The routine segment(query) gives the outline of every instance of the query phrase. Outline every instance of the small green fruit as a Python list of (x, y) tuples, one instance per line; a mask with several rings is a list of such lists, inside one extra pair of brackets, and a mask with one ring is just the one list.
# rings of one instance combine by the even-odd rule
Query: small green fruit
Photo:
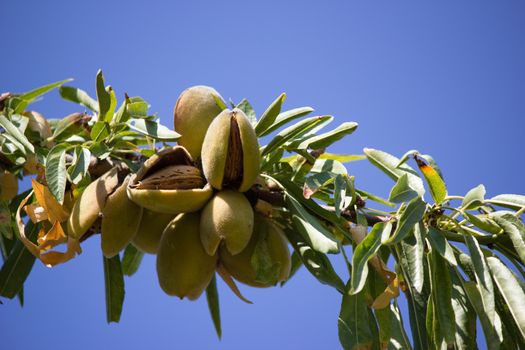
[(254, 222), (254, 212), (249, 202), (243, 194), (237, 191), (225, 190), (217, 193), (204, 208), (201, 215), (200, 226), (200, 235), (204, 248), (209, 255), (215, 255), (221, 240), (225, 241), (226, 248), (234, 255), (240, 253), (246, 246), (250, 240), (252, 234)]
[(204, 175), (212, 187), (220, 190), (224, 187), (232, 187), (237, 189), (241, 192), (245, 192), (252, 186), (260, 172), (260, 159), (259, 146), (255, 132), (248, 119), (242, 110), (236, 108), (232, 110), (227, 109), (221, 112), (211, 123), (204, 139), (201, 155), (203, 171)]
[(68, 235), (76, 239), (80, 239), (93, 224), (100, 215), (106, 203), (107, 198), (115, 189), (118, 185), (118, 176), (116, 168), (113, 168), (87, 186), (75, 203), (68, 220), (67, 227)]
[(132, 240), (132, 244), (137, 248), (145, 253), (156, 254), (162, 234), (167, 225), (174, 219), (174, 214), (169, 214), (159, 213), (144, 209), (137, 233)]
[(170, 222), (164, 231), (160, 243), (156, 263), (159, 282), (162, 289), (169, 295), (174, 295), (182, 298), (186, 297), (191, 300), (197, 299), (208, 285), (212, 278), (216, 268), (218, 258), (217, 254), (210, 256), (204, 250), (201, 243), (199, 235), (199, 223), (200, 217), (199, 213), (179, 214), (175, 219)]
[(129, 175), (124, 181), (108, 198), (105, 206), (102, 212), (103, 215), (101, 227), (101, 243), (102, 251), (105, 257), (110, 258), (114, 256), (124, 249), (136, 234), (141, 220), (142, 212), (142, 208), (137, 205), (128, 198), (126, 191), (129, 180)]
[(213, 119), (221, 112), (221, 108), (218, 106), (214, 96), (224, 102), (222, 98), (216, 90), (207, 86), (195, 86), (189, 88), (182, 92), (177, 101), (174, 111), (174, 130), (178, 132), (182, 136), (177, 140), (178, 144), (186, 148), (193, 158), (196, 159), (200, 156), (203, 140), (209, 125)]
[(151, 211), (169, 214), (176, 214), (197, 211), (201, 209), (212, 196), (213, 190), (205, 181), (198, 168), (194, 167), (192, 158), (181, 145), (161, 151), (149, 158), (135, 176), (131, 178), (127, 192), (130, 199), (138, 205)]
[(268, 219), (256, 213), (254, 231), (251, 240), (245, 249), (237, 255), (233, 255), (224, 248), (220, 247), (220, 260), (222, 264), (235, 279), (242, 283), (255, 287), (269, 287), (288, 279), (291, 267), (291, 260), (286, 239), (281, 229)]

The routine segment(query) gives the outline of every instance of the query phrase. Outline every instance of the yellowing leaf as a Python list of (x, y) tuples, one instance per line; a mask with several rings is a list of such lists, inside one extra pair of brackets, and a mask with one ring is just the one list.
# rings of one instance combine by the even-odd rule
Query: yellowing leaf
[(235, 282), (227, 270), (221, 265), (220, 264), (217, 268), (217, 272), (223, 280), (237, 297), (243, 301), (249, 304), (253, 304), (254, 303), (247, 299), (242, 295)]
[(43, 207), (40, 206), (35, 204), (30, 204), (24, 207), (24, 209), (33, 223), (37, 223), (43, 221), (48, 220), (48, 216), (46, 212)]
[(35, 191), (31, 191), (26, 198), (22, 200), (16, 212), (16, 221), (20, 236), (20, 240), (28, 250), (32, 254), (43, 262), (48, 268), (70, 260), (81, 253), (80, 244), (78, 240), (71, 238), (67, 238), (67, 248), (66, 252), (48, 251), (52, 248), (59, 244), (66, 242), (66, 236), (59, 221), (54, 221), (53, 225), (47, 233), (41, 232), (38, 239), (38, 246), (25, 236), (25, 225), (21, 217), (21, 211), (23, 208), (27, 208), (26, 204), (32, 197)]
[(50, 222), (54, 222), (57, 221), (61, 222), (67, 220), (69, 216), (69, 214), (66, 210), (56, 199), (51, 193), (48, 187), (32, 179), (32, 185), (35, 196), (39, 205), (43, 207), (48, 216)]
[(384, 292), (379, 295), (374, 301), (371, 306), (372, 308), (377, 309), (382, 309), (390, 305), (391, 300), (398, 297), (400, 293), (399, 288), (399, 281), (396, 275), (388, 285)]

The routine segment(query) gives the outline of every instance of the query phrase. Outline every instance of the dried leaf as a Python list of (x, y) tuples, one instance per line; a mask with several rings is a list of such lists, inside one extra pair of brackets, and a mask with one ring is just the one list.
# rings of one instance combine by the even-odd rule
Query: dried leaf
[(69, 214), (65, 208), (57, 201), (50, 191), (48, 187), (32, 179), (32, 185), (38, 204), (43, 207), (47, 214), (50, 222), (54, 222), (57, 221), (61, 222), (67, 220), (69, 216)]
[(382, 309), (390, 305), (391, 300), (398, 297), (400, 293), (399, 286), (399, 282), (397, 276), (392, 279), (392, 280), (388, 285), (384, 292), (379, 295), (374, 301), (371, 307), (375, 309)]
[(254, 303), (247, 299), (242, 295), (235, 282), (227, 270), (221, 265), (220, 264), (217, 268), (217, 272), (223, 280), (237, 297), (243, 301), (249, 304), (253, 304)]

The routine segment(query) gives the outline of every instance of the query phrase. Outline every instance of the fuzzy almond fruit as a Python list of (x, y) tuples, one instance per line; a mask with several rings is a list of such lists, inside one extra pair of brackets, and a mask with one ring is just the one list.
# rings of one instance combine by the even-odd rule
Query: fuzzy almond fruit
[(224, 187), (229, 187), (237, 189), (241, 192), (247, 191), (254, 183), (260, 172), (260, 157), (258, 140), (254, 130), (248, 119), (242, 110), (236, 108), (232, 110), (225, 109), (212, 121), (205, 136), (201, 153), (203, 172), (205, 177), (212, 187), (220, 190)]
[(199, 222), (200, 218), (199, 213), (188, 213), (178, 215), (175, 219), (170, 222), (164, 231), (159, 246), (156, 263), (158, 279), (161, 287), (166, 294), (177, 296), (182, 299), (186, 297), (191, 300), (197, 299), (202, 293), (211, 281), (217, 265), (218, 258), (217, 254), (210, 256), (204, 250), (201, 243), (199, 235)]
[(131, 178), (127, 191), (129, 198), (138, 205), (151, 211), (169, 214), (175, 214), (198, 211), (206, 204), (213, 194), (213, 190), (206, 182), (199, 169), (193, 165), (193, 160), (184, 147), (176, 146), (164, 150), (154, 155), (147, 160), (137, 174)]
[(95, 222), (100, 215), (105, 206), (107, 198), (115, 189), (118, 185), (118, 177), (117, 168), (113, 168), (87, 186), (80, 196), (75, 202), (67, 223), (67, 231), (69, 236), (76, 239), (80, 239)]
[(141, 220), (142, 212), (142, 208), (130, 200), (127, 195), (126, 191), (129, 180), (129, 175), (124, 181), (108, 198), (105, 206), (102, 212), (101, 237), (101, 243), (102, 251), (105, 257), (110, 258), (116, 255), (127, 246), (137, 233)]
[(156, 254), (162, 234), (167, 225), (174, 219), (175, 215), (173, 214), (169, 214), (159, 213), (144, 209), (137, 233), (132, 240), (132, 244), (138, 249), (145, 253)]
[(287, 241), (282, 230), (278, 227), (270, 220), (256, 213), (254, 230), (253, 234), (247, 247), (240, 253), (236, 255), (232, 255), (227, 249), (220, 248), (220, 262), (236, 280), (250, 286), (263, 288), (273, 286), (278, 283), (287, 280), (289, 276), (291, 268), (291, 259)]
[(209, 202), (202, 211), (200, 222), (200, 235), (204, 248), (209, 255), (215, 255), (221, 241), (223, 240), (230, 253), (234, 255), (240, 253), (247, 245), (252, 235), (254, 224), (254, 212), (249, 202), (243, 194), (239, 192), (230, 190), (225, 190), (217, 193)]
[(174, 110), (174, 130), (182, 136), (177, 140), (178, 144), (186, 148), (190, 154), (194, 159), (198, 159), (200, 156), (203, 140), (209, 125), (212, 121), (222, 110), (218, 105), (215, 99), (215, 97), (225, 102), (216, 90), (207, 86), (193, 86), (182, 92), (177, 101)]

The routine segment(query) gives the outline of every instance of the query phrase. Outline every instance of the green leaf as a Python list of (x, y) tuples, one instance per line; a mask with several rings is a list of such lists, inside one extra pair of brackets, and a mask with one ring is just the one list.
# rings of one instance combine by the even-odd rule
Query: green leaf
[(408, 178), (407, 174), (403, 174), (397, 181), (395, 185), (392, 188), (389, 197), (389, 201), (396, 203), (407, 202), (418, 196), (418, 193), (411, 188), (408, 183)]
[(327, 256), (314, 250), (301, 235), (285, 226), (284, 231), (288, 240), (294, 249), (297, 255), (308, 270), (319, 282), (333, 287), (343, 294), (345, 293), (345, 285), (335, 271), (330, 261)]
[(344, 350), (371, 349), (374, 339), (370, 325), (368, 308), (365, 301), (363, 292), (356, 294), (344, 294), (342, 301), (341, 308), (338, 320), (338, 333), (340, 342)]
[(138, 97), (126, 97), (126, 111), (129, 116), (134, 118), (141, 119), (147, 117), (148, 115), (149, 106), (147, 102), (142, 99), (143, 98), (136, 96)]
[(136, 273), (142, 261), (144, 254), (143, 252), (138, 250), (133, 244), (128, 244), (124, 252), (122, 260), (122, 268), (123, 274), (127, 276), (131, 276)]
[(83, 90), (76, 88), (68, 86), (61, 86), (59, 90), (60, 95), (64, 99), (83, 106), (87, 108), (96, 113), (98, 113), (98, 104), (88, 93)]
[(520, 332), (522, 338), (525, 338), (525, 292), (513, 273), (496, 257), (487, 257), (487, 263), (490, 268), (494, 280), (507, 305)]
[(65, 117), (59, 121), (58, 122), (53, 133), (52, 139), (56, 140), (59, 136), (66, 132), (69, 129), (76, 126), (76, 124), (80, 122), (86, 115), (82, 113), (74, 113)]
[(324, 153), (320, 155), (318, 159), (327, 159), (335, 161), (338, 161), (342, 163), (357, 161), (366, 159), (366, 156), (360, 154), (356, 155), (352, 154), (335, 154), (324, 152)]
[(354, 252), (352, 262), (351, 285), (350, 294), (355, 294), (361, 291), (365, 284), (368, 273), (368, 261), (376, 255), (381, 246), (381, 242), (384, 238), (389, 236), (393, 225), (389, 222), (381, 222), (374, 225), (370, 232), (367, 235), (357, 246)]
[(439, 229), (430, 226), (428, 230), (428, 238), (433, 249), (434, 249), (446, 260), (453, 266), (457, 266), (457, 262), (452, 248), (443, 234)]
[(355, 197), (355, 190), (353, 196), (347, 197), (347, 189), (350, 189), (349, 185), (351, 184), (348, 176), (344, 175), (338, 174), (335, 179), (334, 184), (334, 208), (337, 216), (340, 216), (342, 211), (344, 211), (352, 202)]
[(466, 291), (472, 304), (475, 308), (480, 320), (488, 344), (495, 346), (500, 343), (498, 334), (496, 330), (501, 326), (500, 320), (495, 309), (495, 302), (494, 289), (491, 274), (485, 257), (482, 252), (476, 239), (469, 235), (465, 235), (465, 241), (471, 256), (471, 262), (476, 281), (475, 287), (477, 291), (468, 290), (472, 287), (466, 287)]
[(478, 208), (483, 205), (484, 199), (486, 192), (484, 185), (481, 184), (476, 187), (470, 190), (465, 196), (461, 204), (461, 208), (464, 210), (474, 210)]
[(486, 215), (472, 215), (467, 212), (463, 212), (463, 216), (468, 220), (475, 226), (489, 233), (495, 234), (499, 234), (503, 233), (503, 230), (493, 219)]
[(396, 166), (396, 168), (398, 168), (409, 160), (411, 156), (419, 155), (420, 154), (419, 151), (415, 150), (409, 150), (402, 156)]
[(25, 93), (19, 96), (19, 98), (29, 102), (31, 102), (38, 97), (58, 87), (67, 82), (69, 82), (73, 80), (71, 79), (67, 79), (65, 80), (64, 80), (53, 83), (46, 85)]
[(502, 194), (492, 198), (486, 202), (503, 207), (510, 208), (510, 209), (519, 210), (525, 206), (525, 195), (509, 194)]
[(416, 197), (408, 203), (406, 208), (401, 215), (397, 224), (396, 229), (392, 235), (388, 240), (383, 241), (383, 244), (389, 245), (396, 244), (403, 240), (411, 231), (416, 223), (421, 221), (425, 213), (426, 208), (426, 204), (420, 197)]
[(130, 117), (130, 116), (127, 109), (129, 99), (126, 98), (121, 105), (115, 114), (115, 115), (112, 121), (113, 124), (124, 123), (128, 121)]
[(98, 121), (103, 121), (105, 120), (111, 105), (111, 97), (104, 84), (104, 79), (103, 75), (102, 70), (99, 69), (96, 76), (96, 92), (98, 101), (99, 109), (98, 107), (99, 112)]
[[(24, 283), (32, 269), (36, 257), (29, 252), (21, 241), (17, 239), (10, 251), (8, 256), (0, 270), (0, 296), (12, 299), (22, 290)], [(32, 241), (36, 241), (39, 230), (39, 226), (29, 222), (26, 227), (27, 232), (26, 237)]]
[(476, 340), (476, 314), (466, 295), (461, 283), (455, 275), (451, 275), (453, 284), (452, 289), (452, 306), (454, 311), (456, 327), (456, 337), (455, 344), (457, 349), (477, 349)]
[(35, 152), (34, 146), (30, 143), (26, 136), (8, 119), (2, 114), (0, 114), (0, 126), (4, 128), (7, 133), (14, 138), (18, 142), (23, 145), (25, 149), (27, 149), (31, 153)]
[(276, 100), (275, 99), (261, 116), (255, 127), (255, 131), (258, 137), (274, 123), (281, 110), (282, 104), (286, 98), (286, 94), (282, 92), (282, 94), (278, 96)]
[(317, 159), (310, 171), (313, 173), (324, 173), (339, 174), (346, 175), (347, 171), (346, 167), (340, 162), (336, 160), (326, 159)]
[(334, 182), (336, 175), (332, 173), (328, 172), (322, 172), (313, 175), (307, 178), (304, 184), (303, 192), (303, 196), (308, 199), (309, 198), (318, 191), (326, 187)]
[(108, 122), (108, 123), (112, 121), (117, 103), (115, 93), (112, 87), (108, 86), (106, 89), (109, 95), (110, 99), (110, 103), (107, 111), (104, 117), (104, 121)]
[(400, 257), (404, 266), (405, 278), (408, 282), (418, 293), (422, 292), (424, 281), (424, 251), (425, 249), (424, 240), (428, 233), (424, 223), (420, 222), (415, 225), (411, 235), (408, 236), (400, 242)]
[(447, 195), (447, 191), (446, 186), (440, 174), (430, 165), (424, 162), (419, 158), (415, 155), (415, 159), (420, 170), (423, 174), (425, 179), (426, 180), (435, 203), (439, 205), (443, 202)]
[(494, 220), (504, 231), (510, 238), (516, 251), (518, 254), (523, 265), (525, 261), (525, 226), (521, 220), (509, 212), (498, 212), (491, 215)]
[(218, 337), (220, 339), (222, 335), (221, 327), (220, 310), (219, 298), (217, 286), (216, 281), (216, 276), (214, 275), (211, 281), (206, 289), (206, 296), (208, 304), (209, 311)]
[(398, 306), (396, 301), (390, 305), (390, 311), (392, 322), (392, 335), (391, 340), (388, 346), (388, 350), (411, 350), (412, 348), (409, 340), (404, 328), (403, 321), (400, 310)]
[(217, 105), (222, 110), (228, 109), (227, 108), (227, 106), (222, 98), (216, 94), (212, 94), (213, 97)]
[(364, 152), (370, 162), (380, 169), (387, 175), (395, 181), (397, 181), (403, 174), (407, 174), (409, 186), (421, 196), (423, 196), (425, 192), (423, 182), (415, 170), (406, 164), (404, 164), (398, 167), (399, 159), (385, 152), (378, 150), (368, 148), (364, 148)]
[(248, 100), (244, 98), (236, 106), (235, 108), (237, 108), (243, 111), (248, 118), (250, 122), (254, 128), (257, 123), (257, 119), (255, 111), (252, 106)]
[(264, 148), (262, 152), (262, 156), (263, 156), (282, 146), (287, 142), (311, 130), (320, 124), (328, 121), (334, 118), (331, 116), (319, 116), (305, 119), (285, 129), (277, 134)]
[(339, 246), (337, 241), (333, 236), (333, 234), (318, 221), (318, 219), (313, 216), (294, 198), (287, 194), (285, 197), (289, 209), (292, 215), (292, 219), (294, 226), (298, 231), (309, 243), (313, 249), (321, 253), (335, 253), (339, 252)]
[(439, 330), (441, 335), (445, 340), (448, 346), (455, 342), (455, 334), (456, 330), (455, 325), (455, 316), (451, 301), (452, 297), (452, 284), (448, 266), (446, 260), (442, 258), (440, 254), (434, 249), (427, 255), (430, 259), (431, 273), (432, 297), (435, 304), (435, 310), (436, 318), (439, 323)]
[(173, 131), (157, 122), (152, 121), (143, 119), (133, 119), (129, 124), (130, 128), (144, 135), (150, 136), (159, 141), (173, 141), (177, 140), (180, 136), (177, 132)]
[(65, 160), (66, 156), (66, 152), (70, 145), (66, 143), (60, 143), (52, 148), (47, 157), (45, 167), (45, 174), (47, 183), (50, 191), (54, 195), (58, 202), (62, 204), (64, 199), (64, 195), (67, 179), (66, 165)]
[(71, 183), (78, 184), (85, 177), (88, 171), (89, 166), (91, 158), (91, 152), (87, 149), (80, 146), (75, 147), (75, 161), (67, 170)]
[(298, 147), (300, 149), (304, 149), (308, 148), (315, 149), (323, 149), (331, 145), (337, 141), (350, 134), (354, 132), (357, 128), (358, 124), (354, 122), (345, 122), (333, 130), (313, 137), (306, 140), (301, 143)]
[(360, 196), (378, 203), (391, 207), (395, 207), (397, 206), (393, 203), (385, 199), (380, 197), (373, 194), (360, 189), (356, 189), (356, 191)]
[(282, 126), (296, 119), (307, 115), (314, 110), (310, 107), (300, 107), (280, 113), (275, 120), (271, 126), (270, 126), (258, 136), (260, 137), (265, 136), (276, 130)]
[(107, 121), (97, 121), (92, 128), (90, 134), (90, 136), (93, 141), (101, 141), (105, 139), (109, 136), (110, 132), (110, 127)]
[(122, 268), (119, 255), (116, 255), (110, 259), (103, 257), (103, 262), (105, 282), (106, 311), (107, 321), (108, 323), (115, 322), (119, 323), (125, 294), (124, 285), (124, 280)]

